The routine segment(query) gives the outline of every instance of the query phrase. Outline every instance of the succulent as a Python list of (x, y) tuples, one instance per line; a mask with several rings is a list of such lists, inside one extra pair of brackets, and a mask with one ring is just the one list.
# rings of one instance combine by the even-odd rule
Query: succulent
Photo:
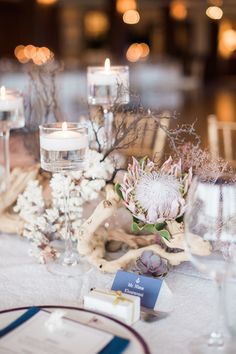
[(135, 269), (139, 274), (150, 275), (156, 277), (163, 276), (167, 274), (168, 270), (168, 265), (166, 261), (164, 260), (158, 255), (151, 251), (144, 251), (138, 259), (136, 260)]
[(183, 216), (186, 206), (185, 199), (192, 177), (192, 172), (191, 167), (187, 173), (182, 173), (181, 164), (181, 159), (178, 163), (174, 163), (171, 157), (158, 169), (153, 162), (146, 158), (141, 160), (140, 162), (133, 158), (133, 162), (129, 166), (126, 174), (122, 183), (118, 186), (118, 190), (128, 210), (132, 213), (135, 222), (139, 225), (151, 224), (153, 225), (162, 224), (169, 220), (175, 220)]

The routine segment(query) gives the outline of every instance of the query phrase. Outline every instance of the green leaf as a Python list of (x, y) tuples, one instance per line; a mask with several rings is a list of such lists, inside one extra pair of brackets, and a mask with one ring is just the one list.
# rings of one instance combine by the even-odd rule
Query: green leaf
[(143, 168), (143, 165), (144, 167), (147, 161), (148, 157), (149, 156), (147, 156), (143, 157), (143, 158), (139, 160), (140, 167)]
[(115, 190), (119, 197), (123, 200), (124, 200), (122, 193), (120, 189), (121, 187), (121, 185), (118, 181), (115, 185)]
[(143, 226), (143, 230), (149, 233), (153, 234), (157, 233), (157, 231), (154, 224), (147, 224)]
[(134, 221), (133, 221), (131, 225), (131, 228), (132, 232), (136, 233), (142, 230), (140, 229), (138, 224)]
[(160, 232), (159, 230), (159, 235), (163, 238), (169, 241), (171, 237), (168, 231), (166, 230), (161, 230)]
[(164, 221), (163, 223), (159, 223), (155, 224), (155, 228), (158, 232), (159, 231), (163, 230), (166, 225), (166, 224)]

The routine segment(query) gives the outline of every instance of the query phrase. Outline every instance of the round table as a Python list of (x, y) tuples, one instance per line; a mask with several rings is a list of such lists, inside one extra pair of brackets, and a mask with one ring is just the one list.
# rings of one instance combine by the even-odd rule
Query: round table
[[(81, 280), (78, 278), (63, 278), (51, 274), (47, 270), (45, 265), (36, 263), (35, 259), (31, 258), (28, 253), (30, 246), (28, 241), (15, 235), (10, 235), (0, 234), (0, 310), (25, 306), (50, 305), (81, 306), (81, 297), (92, 287), (110, 287), (114, 276), (100, 273), (99, 271), (94, 269), (89, 276), (84, 276)], [(211, 281), (204, 278), (193, 269), (190, 263), (186, 262), (172, 270), (166, 277), (166, 282), (173, 293), (173, 297), (174, 307), (172, 312), (165, 318), (152, 323), (147, 323), (140, 321), (134, 324), (134, 328), (144, 338), (148, 345), (152, 354), (189, 354), (188, 343), (195, 337), (210, 332), (213, 326), (215, 299), (215, 290)]]

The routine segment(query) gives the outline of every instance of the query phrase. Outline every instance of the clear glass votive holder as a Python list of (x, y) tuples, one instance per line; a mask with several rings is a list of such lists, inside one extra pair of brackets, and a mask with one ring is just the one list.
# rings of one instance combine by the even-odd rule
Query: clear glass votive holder
[(23, 100), (23, 96), (21, 92), (17, 90), (6, 89), (2, 86), (0, 89), (0, 131), (2, 132), (7, 130), (16, 129), (24, 127), (25, 123), (24, 111)]
[(110, 107), (116, 103), (121, 104), (125, 104), (129, 103), (129, 66), (112, 66), (107, 70), (102, 66), (94, 66), (92, 67), (88, 67), (87, 72), (88, 103), (91, 105), (97, 105)]
[(19, 90), (8, 90), (3, 85), (0, 89), (0, 136), (2, 141), (3, 153), (3, 157), (4, 165), (0, 167), (0, 192), (5, 191), (9, 185), (10, 181), (10, 159), (9, 144), (10, 130), (15, 129), (22, 128), (25, 124), (23, 97)]
[(45, 170), (54, 173), (65, 173), (71, 171), (85, 170), (85, 159), (88, 146), (88, 132), (86, 127), (78, 123), (65, 123), (58, 123), (46, 124), (39, 127), (40, 131), (40, 149), (41, 167)]

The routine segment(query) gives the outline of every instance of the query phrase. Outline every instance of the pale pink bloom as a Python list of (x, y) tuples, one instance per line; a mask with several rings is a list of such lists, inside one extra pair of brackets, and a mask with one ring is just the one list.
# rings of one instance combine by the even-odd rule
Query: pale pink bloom
[(174, 220), (182, 216), (185, 210), (185, 201), (184, 196), (186, 195), (192, 179), (192, 168), (185, 174), (182, 173), (182, 164), (180, 159), (177, 163), (173, 163), (172, 157), (169, 157), (158, 170), (152, 161), (148, 160), (144, 160), (140, 164), (134, 157), (132, 164), (129, 165), (127, 174), (125, 176), (120, 188), (124, 201), (125, 206), (129, 209), (133, 216), (145, 223), (151, 224), (160, 223), (169, 220)]

